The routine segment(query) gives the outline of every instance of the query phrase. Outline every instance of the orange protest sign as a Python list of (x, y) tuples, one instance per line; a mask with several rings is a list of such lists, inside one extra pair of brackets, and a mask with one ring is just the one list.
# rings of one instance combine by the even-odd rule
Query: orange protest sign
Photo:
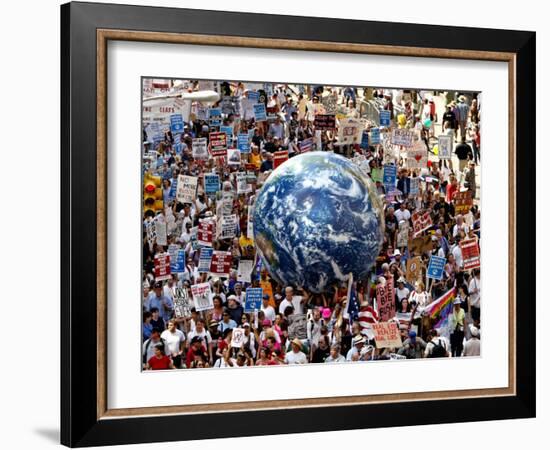
[(372, 324), (372, 327), (377, 348), (394, 348), (402, 346), (402, 342), (399, 330), (397, 324), (394, 322), (380, 322)]

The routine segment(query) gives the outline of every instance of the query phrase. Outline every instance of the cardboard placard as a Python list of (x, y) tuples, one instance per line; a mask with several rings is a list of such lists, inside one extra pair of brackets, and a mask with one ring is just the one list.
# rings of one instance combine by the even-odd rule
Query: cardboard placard
[(430, 212), (426, 211), (422, 213), (418, 211), (414, 211), (412, 215), (413, 229), (413, 237), (417, 237), (424, 231), (432, 227), (433, 223), (431, 217)]
[(402, 342), (399, 329), (396, 322), (390, 321), (392, 322), (380, 322), (372, 324), (372, 329), (374, 334), (374, 338), (376, 343), (376, 348), (397, 348), (402, 346)]

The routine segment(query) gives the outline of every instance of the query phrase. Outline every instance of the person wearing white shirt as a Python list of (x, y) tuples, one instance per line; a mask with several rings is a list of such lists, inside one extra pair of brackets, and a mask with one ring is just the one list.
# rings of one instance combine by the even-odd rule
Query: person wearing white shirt
[(408, 222), (409, 221), (411, 217), (411, 213), (410, 212), (406, 207), (405, 201), (400, 204), (400, 207), (394, 214), (399, 224), (402, 220), (404, 220)]
[(470, 329), (471, 339), (467, 340), (464, 346), (463, 352), (462, 356), (480, 356), (480, 348), (479, 329), (470, 323)]
[(474, 321), (480, 321), (480, 303), (481, 299), (480, 292), (480, 269), (474, 269), (472, 277), (468, 285), (469, 299), (469, 304), (471, 308), (471, 314)]
[(186, 339), (184, 333), (177, 328), (176, 320), (171, 319), (168, 324), (168, 329), (163, 331), (161, 335), (161, 339), (163, 339), (166, 345), (165, 352), (167, 355), (171, 355), (175, 367), (178, 368), (181, 366), (182, 359), (182, 355), (184, 350), (184, 344)]
[(269, 299), (270, 299), (269, 295), (265, 294), (263, 296), (261, 311), (263, 311), (266, 319), (270, 320), (271, 323), (274, 323), (276, 317), (276, 313), (274, 308), (270, 305), (269, 304)]
[(329, 356), (325, 359), (325, 363), (336, 363), (345, 362), (346, 358), (340, 353), (340, 346), (339, 344), (335, 344), (331, 346), (331, 347)]
[(307, 356), (301, 351), (302, 347), (301, 341), (296, 337), (291, 343), (292, 349), (290, 352), (286, 353), (284, 361), (287, 364), (304, 364), (308, 363)]
[(457, 215), (456, 219), (456, 223), (453, 228), (453, 237), (457, 236), (459, 231), (463, 231), (465, 236), (467, 236), (469, 231), (469, 227), (465, 221), (462, 215)]
[(410, 291), (405, 285), (405, 278), (401, 277), (397, 280), (398, 286), (396, 290), (396, 293), (399, 304), (401, 304), (402, 299), (408, 298)]
[(461, 249), (458, 240), (452, 248), (451, 252), (453, 255), (455, 259), (456, 263), (459, 268), (463, 268), (463, 258)]
[(303, 304), (305, 303), (308, 297), (307, 292), (303, 291), (305, 296), (294, 296), (294, 290), (291, 286), (285, 287), (285, 297), (279, 306), (279, 313), (284, 315), (284, 311), (288, 306), (292, 306), (294, 310), (294, 314), (303, 314), (304, 312)]

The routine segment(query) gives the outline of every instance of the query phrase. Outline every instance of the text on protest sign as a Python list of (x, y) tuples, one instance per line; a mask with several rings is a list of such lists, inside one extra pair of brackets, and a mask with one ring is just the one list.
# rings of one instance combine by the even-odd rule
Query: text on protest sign
[(177, 249), (174, 255), (170, 254), (171, 264), (171, 272), (174, 273), (183, 273), (185, 269), (185, 250), (183, 249)]
[(210, 285), (209, 283), (202, 283), (200, 284), (192, 285), (191, 288), (196, 311), (201, 311), (213, 309), (214, 305), (212, 299)]
[(207, 195), (210, 194), (214, 194), (220, 190), (220, 178), (218, 174), (205, 174), (204, 177), (204, 190)]
[(254, 117), (256, 122), (266, 121), (267, 119), (267, 113), (266, 109), (265, 104), (261, 103), (258, 103), (253, 105), (254, 113)]
[(183, 203), (191, 203), (195, 200), (198, 180), (199, 178), (185, 175), (178, 175), (178, 180), (176, 196), (178, 202)]
[(278, 151), (274, 153), (273, 162), (273, 168), (275, 169), (289, 159), (289, 155), (288, 151)]
[(460, 246), (463, 260), (464, 270), (469, 270), (480, 267), (480, 252), (478, 242), (476, 238), (461, 241)]
[(212, 255), (210, 270), (210, 273), (214, 276), (223, 277), (227, 277), (230, 273), (232, 262), (232, 256), (231, 252), (218, 251), (214, 251)]
[(380, 122), (380, 126), (387, 127), (391, 126), (390, 125), (391, 119), (391, 112), (387, 110), (382, 110), (384, 111), (380, 111), (379, 116)]
[(260, 309), (262, 305), (263, 288), (246, 288), (245, 306), (244, 311), (247, 312), (253, 312)]
[(470, 191), (465, 191), (463, 192), (456, 192), (454, 196), (455, 208), (455, 215), (462, 214), (467, 214), (470, 210), (473, 205), (472, 192)]
[(181, 114), (175, 114), (170, 116), (170, 126), (171, 132), (175, 134), (178, 133), (182, 133), (184, 129), (184, 123), (183, 118)]
[(238, 222), (238, 218), (236, 214), (232, 214), (230, 215), (223, 215), (219, 220), (220, 224), (219, 238), (223, 240), (224, 239), (231, 239), (236, 237), (237, 226)]
[(191, 317), (191, 311), (193, 307), (192, 299), (189, 296), (186, 288), (175, 288), (174, 303), (174, 313), (176, 318), (184, 318)]
[(433, 223), (431, 217), (430, 212), (426, 211), (423, 213), (416, 211), (411, 216), (413, 224), (413, 237), (417, 237), (419, 235), (424, 231), (432, 227)]
[(251, 279), (252, 272), (254, 268), (254, 260), (247, 260), (241, 259), (239, 260), (237, 280), (241, 282), (245, 282), (250, 283)]
[(154, 269), (155, 281), (160, 281), (170, 279), (171, 277), (170, 257), (168, 253), (158, 253), (160, 254), (155, 254), (154, 259)]
[(212, 219), (200, 219), (197, 234), (197, 239), (200, 246), (211, 247), (214, 239), (215, 229), (215, 221)]
[(206, 138), (198, 138), (192, 140), (192, 154), (193, 158), (198, 159), (208, 159), (208, 143)]
[(336, 119), (335, 115), (331, 114), (321, 114), (315, 116), (314, 123), (315, 129), (322, 130), (331, 130), (336, 129)]
[(222, 156), (226, 156), (227, 150), (227, 134), (223, 132), (209, 132), (210, 148), (210, 152), (213, 157)]
[(441, 160), (450, 160), (452, 155), (452, 136), (448, 135), (440, 135), (438, 138), (438, 158)]
[(411, 177), (410, 180), (410, 188), (409, 193), (411, 196), (415, 196), (419, 195), (420, 178), (418, 177)]
[(432, 279), (441, 280), (443, 276), (444, 268), (446, 262), (446, 258), (431, 255), (427, 271), (427, 277)]
[(376, 291), (376, 296), (379, 313), (381, 321), (387, 321), (393, 317), (394, 317), (396, 309), (395, 308), (395, 289), (393, 283), (393, 275), (389, 275), (386, 280), (386, 283), (383, 285), (381, 284), (377, 286)]
[(238, 150), (242, 153), (250, 153), (250, 142), (248, 134), (244, 134), (242, 133), (237, 135), (237, 146)]
[(387, 191), (391, 190), (395, 187), (397, 174), (397, 167), (392, 164), (388, 164), (383, 166), (383, 183)]
[(198, 267), (198, 272), (201, 273), (208, 273), (210, 270), (211, 263), (213, 251), (214, 250), (210, 247), (202, 247), (200, 250), (199, 262)]
[(239, 172), (236, 174), (237, 184), (237, 194), (243, 194), (248, 193), (252, 191), (252, 187), (248, 184), (248, 181), (246, 172)]
[(376, 145), (380, 144), (380, 129), (378, 128), (372, 128), (370, 131), (370, 144), (372, 145)]
[(372, 328), (374, 333), (374, 337), (377, 348), (396, 348), (402, 346), (402, 342), (399, 329), (396, 323), (392, 321), (393, 322), (380, 322), (372, 324)]
[(221, 118), (221, 109), (217, 108), (210, 108), (209, 111), (209, 122), (210, 126), (216, 127), (220, 126), (222, 121)]

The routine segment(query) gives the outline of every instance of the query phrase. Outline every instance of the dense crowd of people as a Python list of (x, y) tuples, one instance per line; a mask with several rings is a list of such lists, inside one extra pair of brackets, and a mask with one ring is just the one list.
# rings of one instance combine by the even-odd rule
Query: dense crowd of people
[[(189, 93), (188, 109), (179, 122), (171, 122), (171, 114), (143, 117), (143, 283), (142, 364), (146, 370), (368, 361), (386, 359), (480, 356), (481, 310), (479, 253), (480, 233), (479, 185), (481, 97), (475, 93), (443, 92), (277, 84), (164, 80), (161, 88), (155, 88), (155, 80), (149, 80), (144, 91), (144, 109), (151, 97), (173, 99), (172, 94)], [(266, 270), (256, 247), (250, 218), (255, 196), (274, 169), (285, 161), (307, 151), (335, 152), (353, 160), (372, 181), (383, 203), (384, 239), (374, 266), (367, 277), (334, 285), (325, 293), (311, 293), (299, 286), (280, 285)], [(378, 334), (378, 323), (389, 323), (397, 330), (399, 342), (384, 346)], [(202, 262), (220, 251), (226, 255), (222, 269), (203, 268)], [(248, 291), (260, 288), (260, 304), (248, 308)], [(396, 144), (396, 130), (410, 131), (413, 142)], [(451, 154), (445, 154), (440, 136), (449, 136)], [(206, 300), (198, 300), (195, 286), (206, 286)], [(218, 174), (218, 188), (213, 190), (206, 177)], [(197, 182), (186, 190), (182, 185), (182, 175)], [(227, 216), (235, 217), (232, 230), (221, 224)], [(441, 273), (432, 274), (430, 267), (440, 261)], [(395, 166), (394, 179), (386, 166)]]

